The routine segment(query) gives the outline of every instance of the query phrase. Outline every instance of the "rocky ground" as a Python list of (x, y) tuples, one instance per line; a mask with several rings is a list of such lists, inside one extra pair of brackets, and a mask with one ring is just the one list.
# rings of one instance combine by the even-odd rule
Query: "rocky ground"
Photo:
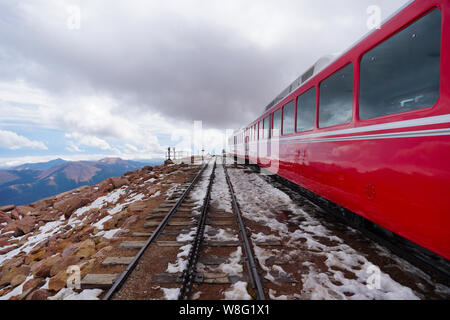
[(23, 206), (8, 206), (0, 207), (0, 300), (31, 300), (67, 298), (79, 299), (95, 297), (101, 295), (101, 290), (72, 291), (66, 287), (68, 277), (67, 268), (71, 266), (79, 266), (82, 278), (88, 273), (96, 271), (100, 261), (113, 254), (119, 243), (144, 221), (145, 211), (156, 207), (164, 200), (168, 192), (187, 176), (188, 166), (182, 164), (148, 167), (128, 173), (121, 177), (110, 178), (93, 186), (86, 186)]

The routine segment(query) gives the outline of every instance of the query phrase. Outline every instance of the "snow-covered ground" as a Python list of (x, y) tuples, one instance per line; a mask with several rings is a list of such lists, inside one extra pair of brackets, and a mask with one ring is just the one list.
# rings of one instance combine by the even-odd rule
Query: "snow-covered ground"
[[(273, 274), (288, 274), (283, 269), (283, 265), (272, 265), (267, 262), (269, 258), (276, 257), (284, 261), (291, 262), (300, 257), (307, 257), (302, 261), (301, 274), (290, 274), (302, 281), (301, 291), (294, 294), (283, 295), (280, 290), (280, 295), (274, 290), (270, 289), (270, 297), (276, 299), (420, 299), (420, 295), (407, 286), (402, 285), (391, 278), (389, 274), (383, 272), (381, 266), (376, 266), (362, 254), (347, 244), (339, 237), (335, 235), (319, 221), (307, 213), (294, 203), (288, 195), (271, 185), (256, 173), (248, 173), (244, 174), (242, 169), (230, 169), (228, 171), (244, 217), (269, 228), (270, 232), (266, 234), (261, 232), (252, 234), (252, 241), (275, 240), (282, 240), (284, 244), (283, 250), (266, 248), (254, 246), (254, 250), (267, 279), (276, 283)], [(287, 212), (293, 213), (291, 218), (285, 221), (278, 219), (276, 213)], [(378, 245), (379, 253), (388, 256), (393, 256), (386, 250)], [(415, 267), (397, 257), (392, 257), (401, 262), (401, 266)], [(437, 285), (436, 290), (448, 290), (448, 288)], [(292, 231), (294, 223), (297, 227)]]

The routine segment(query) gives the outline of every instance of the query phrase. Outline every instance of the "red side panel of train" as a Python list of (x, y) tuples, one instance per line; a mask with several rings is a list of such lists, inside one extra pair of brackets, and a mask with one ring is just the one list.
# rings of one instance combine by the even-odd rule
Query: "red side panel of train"
[[(267, 168), (271, 171), (375, 223), (450, 260), (450, 50), (450, 0), (413, 1), (384, 24), (381, 29), (371, 33), (332, 63), (302, 84), (231, 140), (230, 152)], [(400, 95), (385, 101), (377, 95), (376, 87), (382, 88), (384, 83), (377, 84), (377, 72), (382, 72), (384, 66), (377, 67), (375, 63), (384, 59), (383, 50), (402, 50), (404, 45), (396, 49), (395, 39), (411, 37), (411, 41), (434, 41), (421, 31), (438, 26), (439, 52), (420, 52), (428, 58), (437, 60), (436, 97), (433, 101), (433, 71), (429, 74), (417, 63), (417, 69), (404, 80), (400, 77), (397, 82), (404, 81), (404, 87), (391, 89)], [(333, 124), (337, 115), (324, 109), (329, 101), (334, 101), (326, 96), (333, 86), (332, 77), (342, 74), (341, 84), (351, 76), (349, 119), (346, 123)], [(301, 96), (315, 87), (315, 118), (313, 128), (299, 132)], [(273, 131), (271, 139), (267, 139), (268, 128), (264, 121), (270, 115), (270, 130), (280, 130), (280, 135)], [(384, 102), (389, 107), (372, 107), (370, 99)], [(427, 83), (418, 89), (413, 80), (417, 74), (417, 83)], [(406, 109), (397, 111), (389, 109), (391, 105)], [(376, 67), (370, 70), (370, 62)], [(405, 61), (412, 58), (405, 56)]]

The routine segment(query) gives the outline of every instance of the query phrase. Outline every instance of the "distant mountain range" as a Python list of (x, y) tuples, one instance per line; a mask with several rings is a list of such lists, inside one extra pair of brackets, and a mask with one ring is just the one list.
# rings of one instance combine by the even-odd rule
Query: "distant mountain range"
[(147, 165), (158, 165), (163, 163), (164, 159), (155, 159), (140, 161), (125, 160), (118, 158), (107, 158), (97, 161), (68, 161), (61, 159), (56, 159), (48, 162), (25, 164), (5, 170), (0, 170), (0, 206), (10, 204), (21, 205), (26, 204), (70, 190), (85, 185), (92, 185), (114, 176), (121, 176), (128, 171), (132, 171), (137, 170)]

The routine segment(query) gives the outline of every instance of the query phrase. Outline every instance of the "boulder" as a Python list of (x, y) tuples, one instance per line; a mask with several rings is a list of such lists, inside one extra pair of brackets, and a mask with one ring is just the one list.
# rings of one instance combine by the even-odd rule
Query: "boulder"
[(23, 286), (23, 292), (25, 292), (29, 290), (30, 289), (35, 289), (35, 288), (43, 286), (45, 284), (45, 280), (42, 278), (34, 278), (25, 282)]
[(14, 267), (18, 267), (24, 263), (24, 258), (22, 257), (16, 257), (9, 259), (4, 262), (3, 263), (0, 268), (2, 269), (0, 270), (9, 270), (9, 269)]
[(127, 218), (124, 222), (121, 227), (124, 229), (128, 229), (131, 225), (135, 224), (138, 220), (138, 217), (134, 215), (135, 216), (131, 216)]
[(62, 261), (60, 263), (53, 265), (51, 269), (50, 270), (50, 276), (52, 277), (58, 274), (59, 272), (67, 270), (68, 267), (74, 265), (76, 265), (80, 260), (80, 258), (75, 256), (67, 256), (69, 257), (64, 257)]
[(47, 300), (48, 298), (49, 297), (53, 295), (47, 290), (41, 289), (34, 292), (30, 295), (30, 300)]
[(52, 256), (54, 257), (49, 257), (45, 259), (40, 261), (36, 264), (32, 266), (32, 270), (33, 275), (37, 277), (41, 277), (45, 278), (50, 276), (50, 271), (53, 266), (59, 264), (63, 259), (62, 257), (58, 256)]
[(10, 281), (10, 285), (13, 287), (15, 287), (21, 284), (25, 281), (27, 277), (26, 276), (22, 274), (18, 274)]
[(36, 220), (34, 217), (30, 216), (27, 216), (17, 221), (16, 222), (17, 229), (25, 234), (30, 233), (35, 228)]
[(75, 256), (82, 258), (86, 258), (96, 253), (95, 244), (95, 243), (92, 239), (88, 239), (80, 243), (78, 250), (75, 252)]
[(12, 222), (11, 216), (6, 213), (2, 211), (0, 211), (0, 223), (5, 223), (5, 222), (9, 224), (10, 223)]
[(148, 193), (152, 195), (159, 191), (160, 190), (159, 187), (155, 186), (151, 186), (147, 188)]
[(144, 167), (140, 170), (145, 171), (151, 172), (153, 169), (153, 167), (152, 166), (146, 166)]
[(84, 206), (90, 202), (88, 198), (76, 196), (74, 196), (67, 199), (65, 199), (58, 201), (53, 204), (53, 207), (57, 210), (61, 211), (64, 215), (67, 220), (75, 210)]
[(29, 206), (19, 206), (14, 209), (22, 216), (25, 216), (34, 211), (34, 208), (33, 208)]
[(4, 285), (10, 284), (13, 279), (14, 278), (19, 275), (22, 275), (26, 277), (29, 273), (30, 271), (30, 267), (26, 266), (22, 266), (20, 267), (13, 267), (11, 268), (7, 271), (3, 272), (3, 276), (0, 280), (0, 287)]
[(55, 211), (51, 211), (49, 212), (45, 212), (45, 213), (40, 215), (37, 219), (40, 222), (50, 222), (55, 221), (58, 217), (57, 212)]
[(16, 249), (18, 247), (14, 246), (10, 246), (12, 247), (7, 247), (3, 249), (0, 250), (0, 255), (3, 255), (11, 251)]
[(11, 215), (11, 218), (15, 220), (19, 220), (20, 219), (20, 215), (18, 211), (14, 209), (14, 211), (13, 209), (10, 213)]
[(114, 188), (114, 186), (109, 179), (103, 181), (98, 184), (98, 190), (100, 193), (104, 193), (112, 191)]
[(14, 205), (6, 205), (4, 206), (0, 206), (0, 211), (7, 212), (8, 212), (16, 208), (16, 206)]
[(67, 247), (63, 250), (62, 255), (62, 257), (66, 257), (71, 256), (77, 251), (80, 245), (80, 243), (75, 243), (77, 244), (67, 245)]
[(63, 270), (54, 276), (50, 278), (48, 288), (50, 289), (49, 290), (58, 292), (60, 290), (65, 287), (66, 287), (67, 281), (69, 274), (67, 274), (66, 270)]
[(102, 259), (107, 257), (109, 252), (113, 250), (113, 247), (111, 246), (105, 246), (96, 253), (93, 257)]
[(125, 185), (129, 185), (129, 183), (130, 183), (128, 179), (119, 177), (112, 177), (108, 179), (114, 187), (116, 189), (121, 187)]

